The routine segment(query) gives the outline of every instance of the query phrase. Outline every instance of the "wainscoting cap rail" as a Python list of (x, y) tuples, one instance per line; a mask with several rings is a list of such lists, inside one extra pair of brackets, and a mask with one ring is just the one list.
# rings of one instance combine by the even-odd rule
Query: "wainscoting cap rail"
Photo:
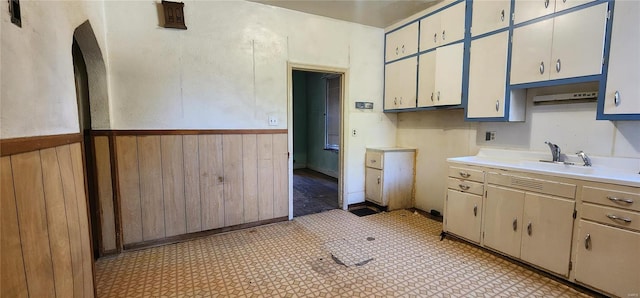
[(91, 134), (95, 136), (128, 136), (133, 135), (137, 136), (144, 135), (199, 135), (222, 134), (273, 134), (288, 133), (287, 129), (175, 129), (173, 130), (92, 130)]
[(80, 133), (73, 133), (71, 134), (65, 134), (41, 136), (24, 137), (7, 139), (0, 139), (0, 156), (6, 156), (50, 148), (75, 143), (82, 142), (83, 138)]

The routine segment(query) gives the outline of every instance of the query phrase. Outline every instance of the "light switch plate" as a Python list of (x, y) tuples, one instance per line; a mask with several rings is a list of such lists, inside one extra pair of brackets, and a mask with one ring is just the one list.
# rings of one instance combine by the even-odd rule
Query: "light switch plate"
[(373, 102), (356, 102), (355, 105), (356, 109), (373, 109)]

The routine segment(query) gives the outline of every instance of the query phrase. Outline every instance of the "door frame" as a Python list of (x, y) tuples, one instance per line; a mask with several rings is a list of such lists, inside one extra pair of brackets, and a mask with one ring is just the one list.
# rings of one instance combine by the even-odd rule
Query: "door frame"
[(348, 102), (345, 99), (348, 92), (349, 70), (346, 68), (298, 63), (287, 61), (287, 122), (288, 144), (288, 152), (292, 153), (288, 161), (288, 182), (289, 220), (293, 220), (293, 124), (293, 70), (300, 71), (341, 74), (340, 114), (340, 131), (339, 166), (338, 189), (338, 205), (344, 210), (348, 210), (348, 201), (345, 195), (345, 185), (347, 185), (347, 179), (345, 163), (345, 153), (348, 148), (345, 135), (348, 135), (347, 126), (345, 123), (347, 109), (344, 105)]

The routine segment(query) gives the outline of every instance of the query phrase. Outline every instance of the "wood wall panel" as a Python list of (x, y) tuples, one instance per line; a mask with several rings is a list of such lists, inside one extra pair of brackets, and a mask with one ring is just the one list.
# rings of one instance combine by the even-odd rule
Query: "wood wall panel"
[(286, 134), (277, 134), (273, 136), (273, 153), (274, 173), (273, 171), (274, 179), (274, 217), (280, 217), (287, 216), (289, 212), (288, 183), (288, 148), (287, 144), (288, 138)]
[(85, 185), (82, 148), (80, 143), (42, 148), (30, 152), (11, 155), (1, 159), (1, 183), (0, 187), (2, 220), (1, 247), (1, 275), (0, 297), (93, 297), (93, 260), (89, 230), (88, 210), (85, 193)]
[(77, 213), (80, 230), (80, 242), (82, 246), (82, 259), (83, 277), (84, 293), (85, 297), (93, 296), (94, 292), (93, 279), (93, 254), (91, 244), (89, 217), (88, 218), (89, 210), (87, 203), (87, 199), (85, 191), (85, 185), (82, 147), (80, 143), (77, 143), (69, 145), (73, 171), (73, 176), (75, 181), (77, 206)]
[(72, 263), (70, 251), (70, 245), (68, 227), (62, 181), (60, 168), (55, 148), (48, 148), (40, 151), (43, 176), (43, 180), (49, 235), (49, 241), (51, 249), (56, 295), (59, 297), (72, 297), (74, 292)]
[(12, 171), (14, 176), (14, 185), (20, 230), (27, 283), (30, 296), (39, 297), (50, 297), (55, 295), (55, 287), (53, 277), (53, 267), (50, 250), (42, 176), (42, 171), (39, 151), (35, 151), (11, 156)]
[(241, 135), (231, 135), (223, 135), (223, 168), (224, 186), (223, 190), (224, 206), (224, 216), (225, 214), (224, 226), (230, 226), (244, 223), (243, 179), (243, 148), (243, 140)]
[(223, 186), (224, 179), (222, 159), (222, 137), (219, 135), (199, 135), (199, 142), (200, 180), (200, 188), (202, 207), (201, 205), (202, 215), (202, 229), (204, 230), (220, 228), (224, 226), (224, 213)]
[(255, 134), (250, 134), (248, 135), (243, 135), (242, 160), (243, 175), (242, 179), (243, 183), (243, 209), (244, 215), (243, 222), (246, 223), (254, 222), (259, 220), (258, 205), (258, 173), (257, 150), (257, 139)]
[(142, 232), (142, 213), (140, 201), (140, 179), (138, 167), (137, 137), (133, 136), (118, 136), (116, 140), (117, 161), (120, 197), (123, 239), (124, 244), (136, 243), (143, 241)]
[(1, 218), (0, 245), (0, 275), (2, 279), (0, 290), (0, 297), (27, 297), (28, 293), (22, 251), (17, 214), (10, 157), (2, 157), (0, 160), (0, 214)]
[(75, 297), (85, 297), (84, 292), (84, 279), (83, 256), (81, 240), (82, 238), (81, 233), (76, 190), (76, 183), (74, 175), (71, 154), (70, 146), (61, 146), (56, 148), (56, 151), (59, 162), (64, 195), (65, 199), (65, 211), (67, 218), (68, 230), (70, 242), (70, 252), (72, 263), (74, 294)]
[(160, 136), (143, 136), (138, 138), (138, 155), (140, 182), (140, 200), (142, 208), (142, 228), (144, 241), (165, 238), (165, 229), (163, 189), (161, 148), (160, 141)]
[(164, 204), (165, 228), (167, 237), (183, 234), (187, 232), (186, 226), (185, 203), (185, 194), (184, 181), (185, 183), (183, 145), (182, 136), (170, 135), (172, 136), (161, 136), (162, 174)]
[(197, 232), (202, 230), (202, 215), (201, 206), (200, 183), (200, 170), (199, 155), (198, 136), (183, 136), (183, 149), (184, 171), (185, 202), (186, 224), (187, 233)]
[(96, 167), (95, 171), (96, 175), (98, 197), (98, 201), (100, 217), (100, 234), (101, 254), (105, 251), (112, 251), (117, 249), (116, 244), (116, 230), (115, 223), (114, 200), (112, 182), (111, 164), (109, 138), (105, 136), (96, 136), (93, 141), (95, 156), (94, 156)]
[(257, 135), (258, 159), (258, 189), (259, 219), (262, 220), (274, 218), (274, 175), (273, 152), (273, 135)]

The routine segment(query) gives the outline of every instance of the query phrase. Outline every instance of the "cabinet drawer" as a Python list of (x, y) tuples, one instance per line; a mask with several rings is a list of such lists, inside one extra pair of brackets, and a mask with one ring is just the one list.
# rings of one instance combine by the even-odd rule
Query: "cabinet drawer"
[(367, 151), (366, 154), (366, 159), (365, 163), (366, 167), (369, 167), (379, 169), (383, 169), (383, 152), (375, 151)]
[(462, 179), (479, 182), (484, 182), (484, 175), (483, 171), (473, 169), (454, 167), (449, 167), (449, 177), (461, 178)]
[(488, 183), (509, 187), (532, 191), (535, 192), (569, 198), (574, 199), (576, 187), (576, 185), (526, 177), (507, 175), (496, 173), (487, 173), (487, 179)]
[(584, 203), (583, 205), (581, 218), (603, 223), (636, 230), (640, 230), (640, 213), (613, 208)]
[(582, 193), (582, 201), (587, 202), (617, 207), (638, 211), (640, 211), (640, 189), (636, 189), (635, 193), (594, 187), (584, 186)]
[(479, 195), (483, 196), (484, 190), (484, 185), (481, 183), (449, 177), (448, 180), (448, 188)]

